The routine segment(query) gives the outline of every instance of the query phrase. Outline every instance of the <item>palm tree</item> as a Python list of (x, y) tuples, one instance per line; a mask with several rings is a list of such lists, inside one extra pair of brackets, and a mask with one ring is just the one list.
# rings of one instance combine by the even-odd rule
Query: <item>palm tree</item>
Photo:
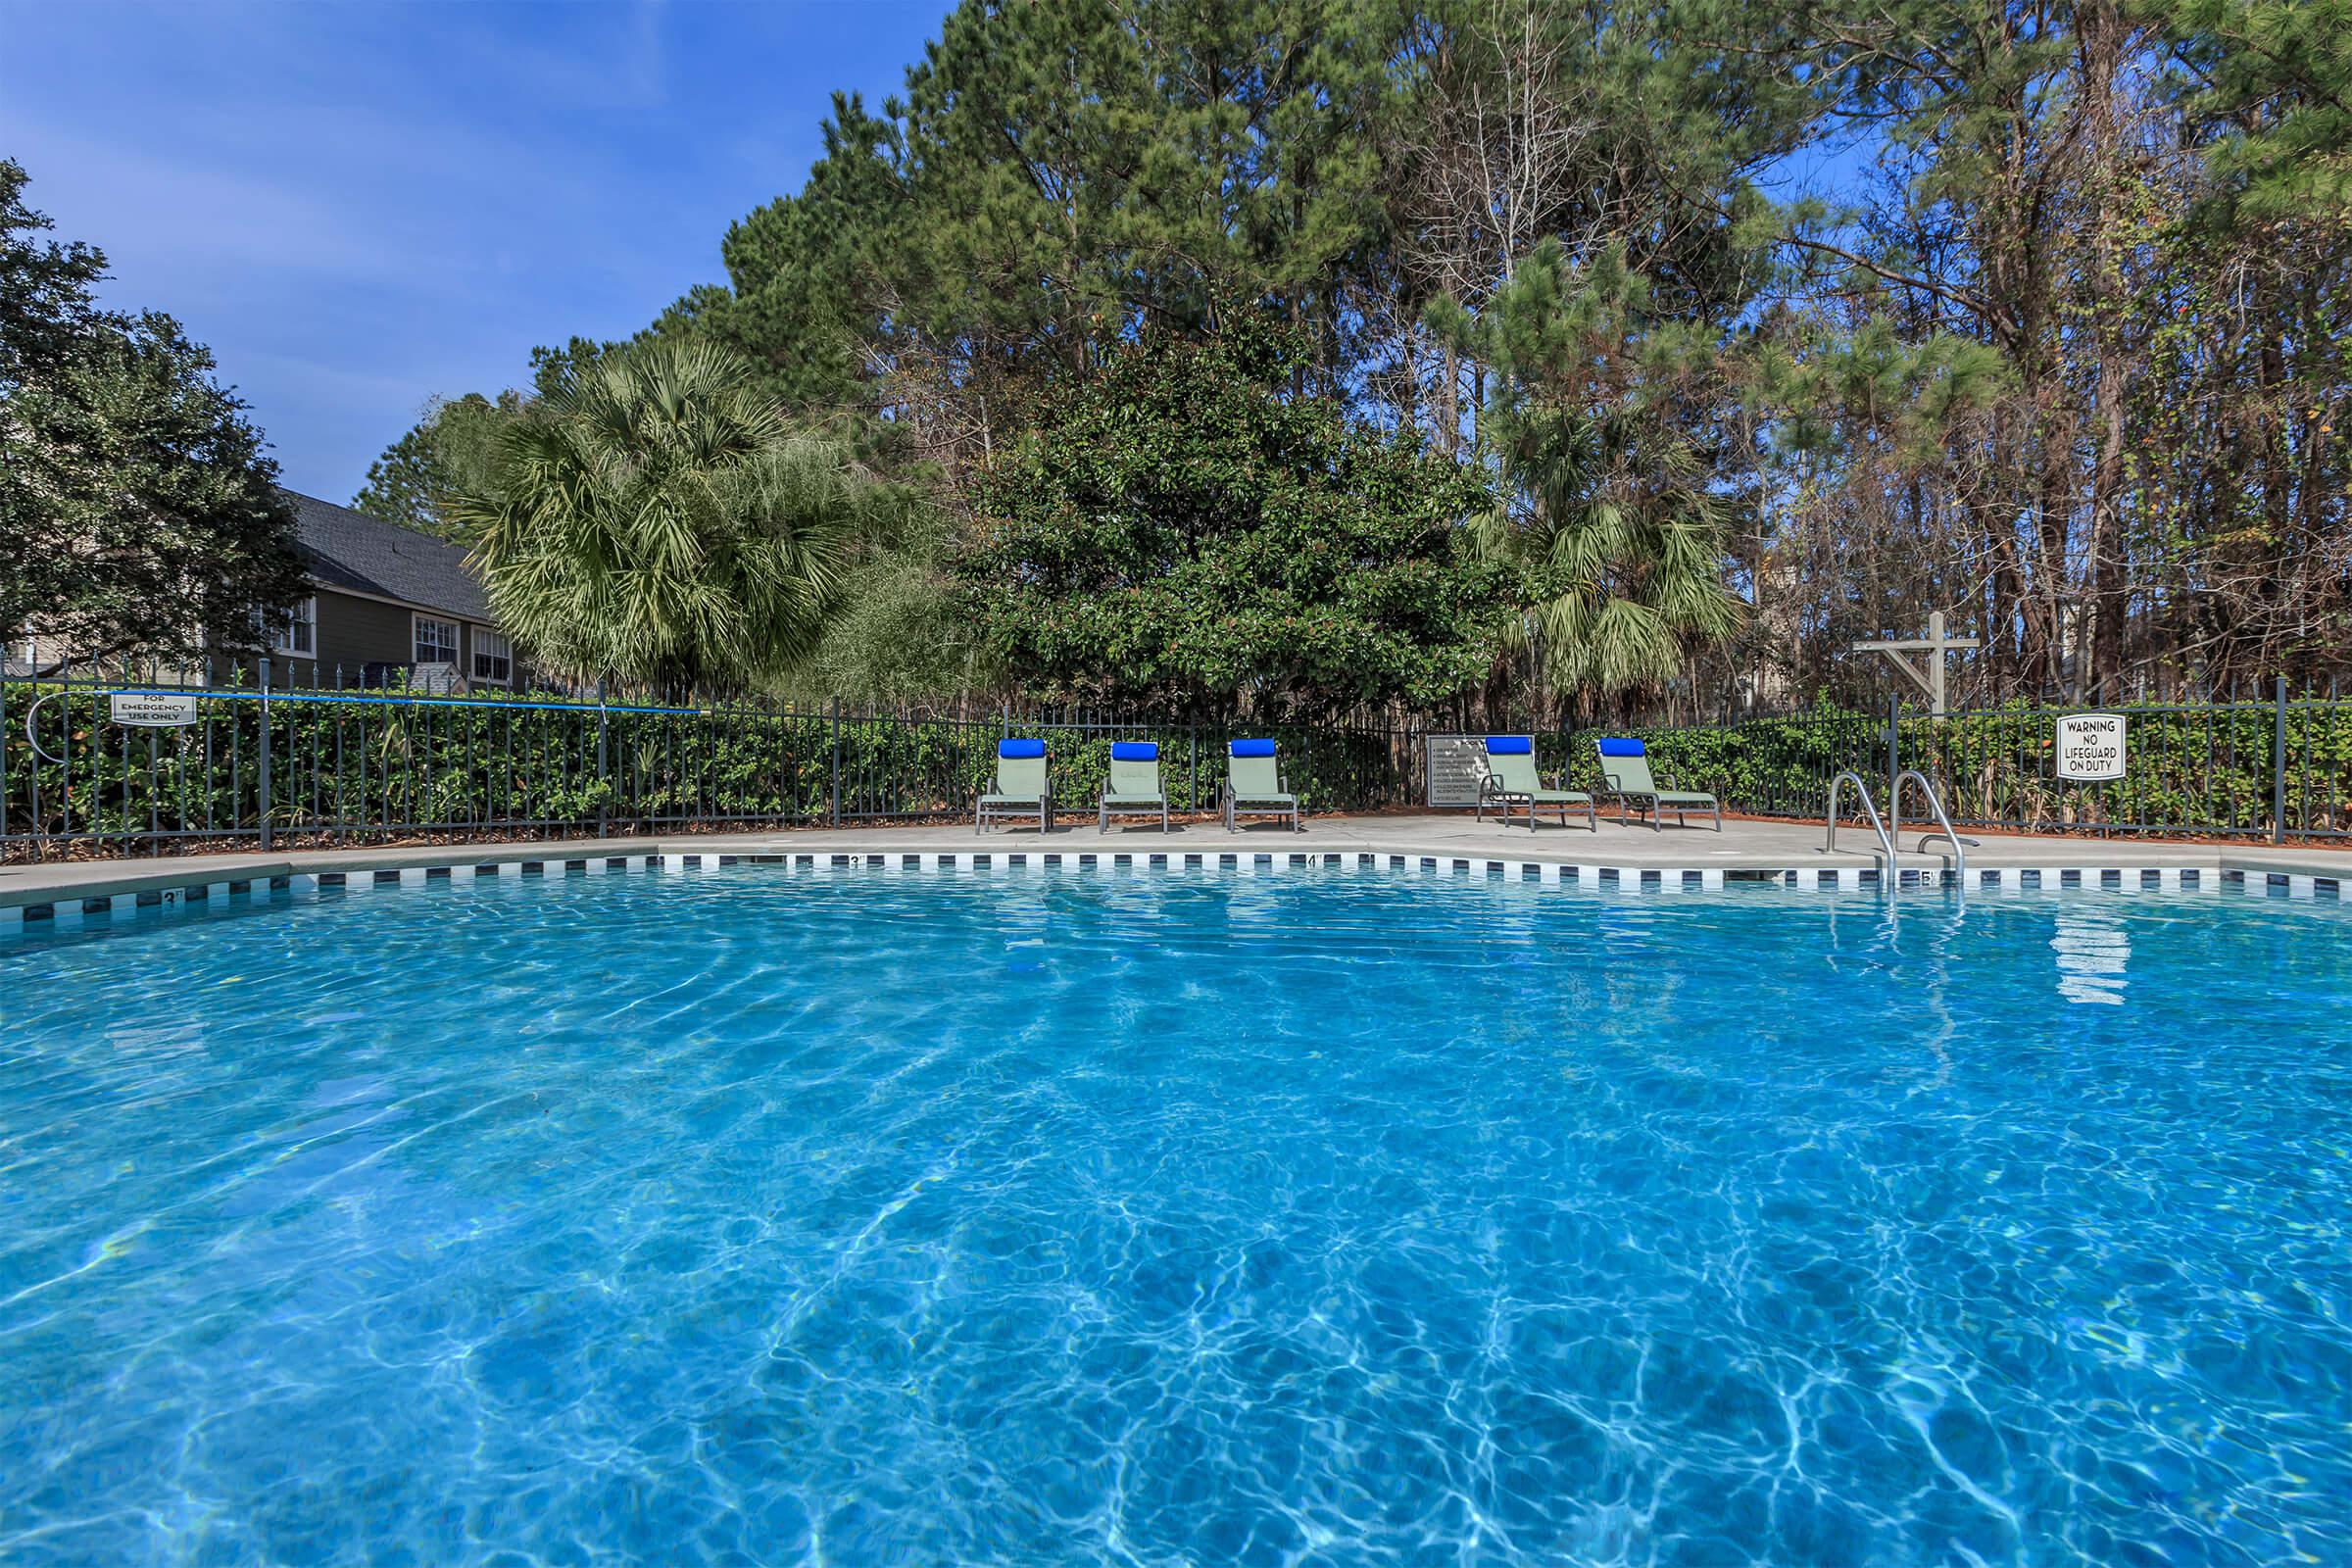
[(1592, 702), (1667, 682), (1684, 670), (1691, 645), (1727, 636), (1740, 625), (1741, 606), (1725, 585), (1724, 524), (1696, 448), (1678, 425), (1677, 385), (1712, 354), (1704, 335), (1652, 316), (1644, 280), (1612, 252), (1582, 269), (1569, 265), (1557, 241), (1546, 239), (1475, 318), (1450, 303), (1432, 312), (1432, 326), (1494, 371), (1478, 428), (1479, 446), (1502, 481), (1503, 503), (1472, 527), (1483, 553), (1522, 564), (1535, 593), (1511, 625), (1514, 651), (1528, 658), (1550, 690)]
[(815, 646), (851, 547), (887, 491), (834, 442), (795, 431), (757, 389), (750, 366), (712, 343), (658, 341), (582, 368), (501, 431), (488, 482), (454, 501), (452, 519), (476, 541), (473, 555), (494, 612), (536, 662), (573, 676), (639, 688), (670, 700), (760, 688)]
[(1497, 460), (1508, 499), (1472, 526), (1481, 553), (1525, 564), (1538, 596), (1510, 625), (1510, 645), (1532, 658), (1550, 691), (1597, 696), (1661, 685), (1684, 670), (1690, 644), (1726, 637), (1739, 627), (1741, 608), (1723, 583), (1723, 530), (1716, 502), (1697, 481), (1701, 465), (1687, 442), (1654, 427), (1631, 442), (1613, 420), (1556, 408), (1502, 411), (1491, 406), (1483, 442)]

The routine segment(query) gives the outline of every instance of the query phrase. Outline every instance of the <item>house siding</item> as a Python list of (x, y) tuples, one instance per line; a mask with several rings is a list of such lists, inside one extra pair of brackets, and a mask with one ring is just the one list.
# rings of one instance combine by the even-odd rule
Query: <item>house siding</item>
[(408, 665), (414, 658), (410, 608), (340, 594), (322, 588), (317, 590), (317, 654), (323, 685), (332, 685), (339, 666), (345, 684), (357, 684), (368, 662)]
[[(315, 586), (316, 605), (317, 684), (325, 687), (341, 685), (359, 685), (369, 663), (411, 667), (415, 661), (414, 618), (419, 614), (456, 622), (461, 630), (460, 673), (469, 687), (493, 693), (507, 688), (501, 683), (471, 679), (476, 635), (485, 628), (462, 615), (361, 598)], [(291, 662), (295, 680), (308, 680), (310, 660), (281, 661), (281, 668)]]

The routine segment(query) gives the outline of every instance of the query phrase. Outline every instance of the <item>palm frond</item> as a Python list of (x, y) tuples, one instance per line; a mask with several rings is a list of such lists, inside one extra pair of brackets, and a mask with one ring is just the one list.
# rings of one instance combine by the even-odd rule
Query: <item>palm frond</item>
[(878, 503), (883, 488), (830, 442), (794, 430), (759, 393), (749, 366), (712, 343), (663, 342), (607, 359), (559, 387), (502, 435), (488, 489), (456, 499), (453, 509), (479, 540), (474, 555), (495, 612), (534, 659), (567, 673), (671, 692), (723, 692), (757, 685), (812, 647), (846, 573), (849, 549)]

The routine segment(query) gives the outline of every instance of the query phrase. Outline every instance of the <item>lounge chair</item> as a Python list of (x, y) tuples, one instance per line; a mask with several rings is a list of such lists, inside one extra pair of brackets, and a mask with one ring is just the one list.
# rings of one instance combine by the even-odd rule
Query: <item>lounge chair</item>
[(1229, 743), (1228, 776), (1222, 790), (1223, 816), (1227, 831), (1234, 831), (1238, 814), (1288, 816), (1293, 827), (1303, 832), (1298, 798), (1284, 791), (1276, 757), (1276, 744), (1271, 740), (1234, 740)]
[(1157, 812), (1163, 834), (1169, 830), (1167, 800), (1159, 773), (1159, 747), (1155, 741), (1113, 741), (1111, 747), (1109, 773), (1102, 794), (1099, 808), (1099, 831), (1106, 831), (1113, 811), (1128, 814)]
[(1630, 822), (1630, 810), (1643, 808), (1654, 831), (1661, 829), (1664, 809), (1676, 809), (1679, 825), (1687, 825), (1686, 812), (1690, 809), (1705, 809), (1713, 814), (1715, 831), (1721, 832), (1721, 816), (1718, 799), (1709, 793), (1658, 788), (1650, 770), (1643, 741), (1633, 738), (1599, 738), (1596, 743), (1604, 795), (1616, 798), (1620, 806), (1621, 822)]
[(1506, 827), (1513, 804), (1524, 806), (1531, 833), (1535, 829), (1538, 808), (1557, 808), (1562, 826), (1566, 828), (1571, 808), (1586, 809), (1589, 829), (1597, 832), (1596, 808), (1592, 796), (1584, 792), (1544, 787), (1535, 764), (1531, 736), (1492, 736), (1485, 741), (1487, 775), (1482, 784), (1477, 817), (1481, 822), (1490, 804), (1499, 806), (1502, 822)]
[(1006, 739), (999, 741), (995, 791), (980, 796), (975, 808), (975, 830), (985, 831), (992, 819), (1003, 820), (1037, 815), (1041, 833), (1051, 832), (1053, 808), (1046, 744), (1040, 739)]

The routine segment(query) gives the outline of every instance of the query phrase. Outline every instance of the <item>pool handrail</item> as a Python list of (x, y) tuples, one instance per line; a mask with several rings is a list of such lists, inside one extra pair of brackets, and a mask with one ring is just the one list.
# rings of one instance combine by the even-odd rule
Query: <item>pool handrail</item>
[(1940, 830), (1923, 835), (1918, 852), (1925, 854), (1927, 845), (1940, 837), (1950, 843), (1955, 873), (1964, 887), (1967, 871), (1964, 841), (1959, 838), (1931, 781), (1920, 769), (1910, 768), (1901, 771), (1895, 779), (1889, 803), (1889, 839), (1899, 838), (1902, 790), (1905, 781), (1915, 781)]
[(1841, 787), (1850, 780), (1881, 846), (1884, 879), (1890, 887), (1896, 875), (1895, 846), (1873, 801), (1867, 785), (1858, 772), (1849, 769), (1839, 773), (1833, 779), (1827, 808), (1828, 831), (1824, 853), (1834, 853), (1838, 822), (1838, 806)]

